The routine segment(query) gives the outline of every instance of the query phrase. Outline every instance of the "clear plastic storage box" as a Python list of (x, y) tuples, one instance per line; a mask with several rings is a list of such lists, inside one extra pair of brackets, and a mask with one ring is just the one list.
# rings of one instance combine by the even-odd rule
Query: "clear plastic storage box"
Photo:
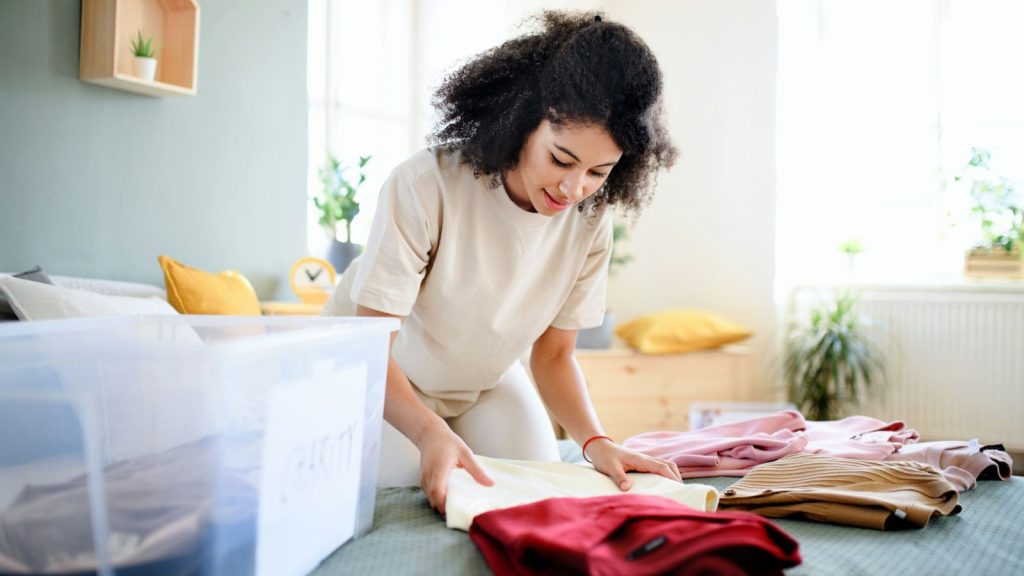
[(390, 332), (399, 329), (395, 319), (335, 318), (152, 316), (0, 324), (0, 573), (291, 574), (308, 572), (345, 541), (368, 530), (372, 524)]

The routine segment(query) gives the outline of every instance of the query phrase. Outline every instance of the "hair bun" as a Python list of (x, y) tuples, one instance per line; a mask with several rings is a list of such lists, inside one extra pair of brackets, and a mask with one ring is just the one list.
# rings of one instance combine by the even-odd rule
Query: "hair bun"
[(594, 22), (602, 22), (602, 17), (599, 15), (595, 15), (594, 18)]

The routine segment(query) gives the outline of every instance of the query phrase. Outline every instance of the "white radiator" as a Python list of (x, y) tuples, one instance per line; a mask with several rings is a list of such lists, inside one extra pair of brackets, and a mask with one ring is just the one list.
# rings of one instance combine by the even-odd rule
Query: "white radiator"
[[(925, 440), (978, 438), (982, 443), (1003, 443), (1009, 450), (1024, 451), (1024, 285), (1011, 285), (1005, 287), (959, 286), (944, 288), (863, 288), (856, 291), (861, 297), (857, 309), (884, 328), (871, 332), (881, 335), (886, 359), (888, 382), (881, 396), (874, 396), (857, 411), (884, 420), (902, 420), (919, 431)], [(797, 289), (793, 307), (802, 313), (822, 296), (818, 290)]]

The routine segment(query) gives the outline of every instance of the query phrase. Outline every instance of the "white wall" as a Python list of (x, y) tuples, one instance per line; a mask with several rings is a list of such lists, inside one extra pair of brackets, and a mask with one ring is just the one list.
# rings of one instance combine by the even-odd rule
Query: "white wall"
[(690, 307), (710, 310), (753, 329), (757, 335), (749, 342), (754, 351), (755, 385), (766, 386), (771, 382), (770, 367), (775, 314), (773, 300), (775, 75), (776, 69), (776, 3), (762, 0), (692, 0), (654, 1), (607, 0), (604, 7), (610, 18), (631, 26), (649, 43), (663, 69), (671, 135), (681, 155), (674, 169), (660, 177), (655, 198), (638, 221), (629, 242), (623, 245), (635, 259), (610, 280), (609, 307), (619, 321), (664, 308)]

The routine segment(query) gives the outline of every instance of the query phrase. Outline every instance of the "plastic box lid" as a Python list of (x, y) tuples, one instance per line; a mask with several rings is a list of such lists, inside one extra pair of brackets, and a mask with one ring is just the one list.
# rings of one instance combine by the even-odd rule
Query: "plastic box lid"
[(123, 569), (266, 574), (307, 572), (345, 541), (370, 529), (372, 521), (390, 333), (400, 327), (396, 319), (368, 318), (145, 316), (0, 324), (0, 573), (95, 571), (105, 575)]
[(797, 410), (796, 404), (788, 402), (735, 402), (723, 401), (721, 402), (694, 402), (689, 405), (689, 415), (690, 429), (694, 430), (715, 425), (720, 425), (772, 414), (779, 411), (788, 410)]

